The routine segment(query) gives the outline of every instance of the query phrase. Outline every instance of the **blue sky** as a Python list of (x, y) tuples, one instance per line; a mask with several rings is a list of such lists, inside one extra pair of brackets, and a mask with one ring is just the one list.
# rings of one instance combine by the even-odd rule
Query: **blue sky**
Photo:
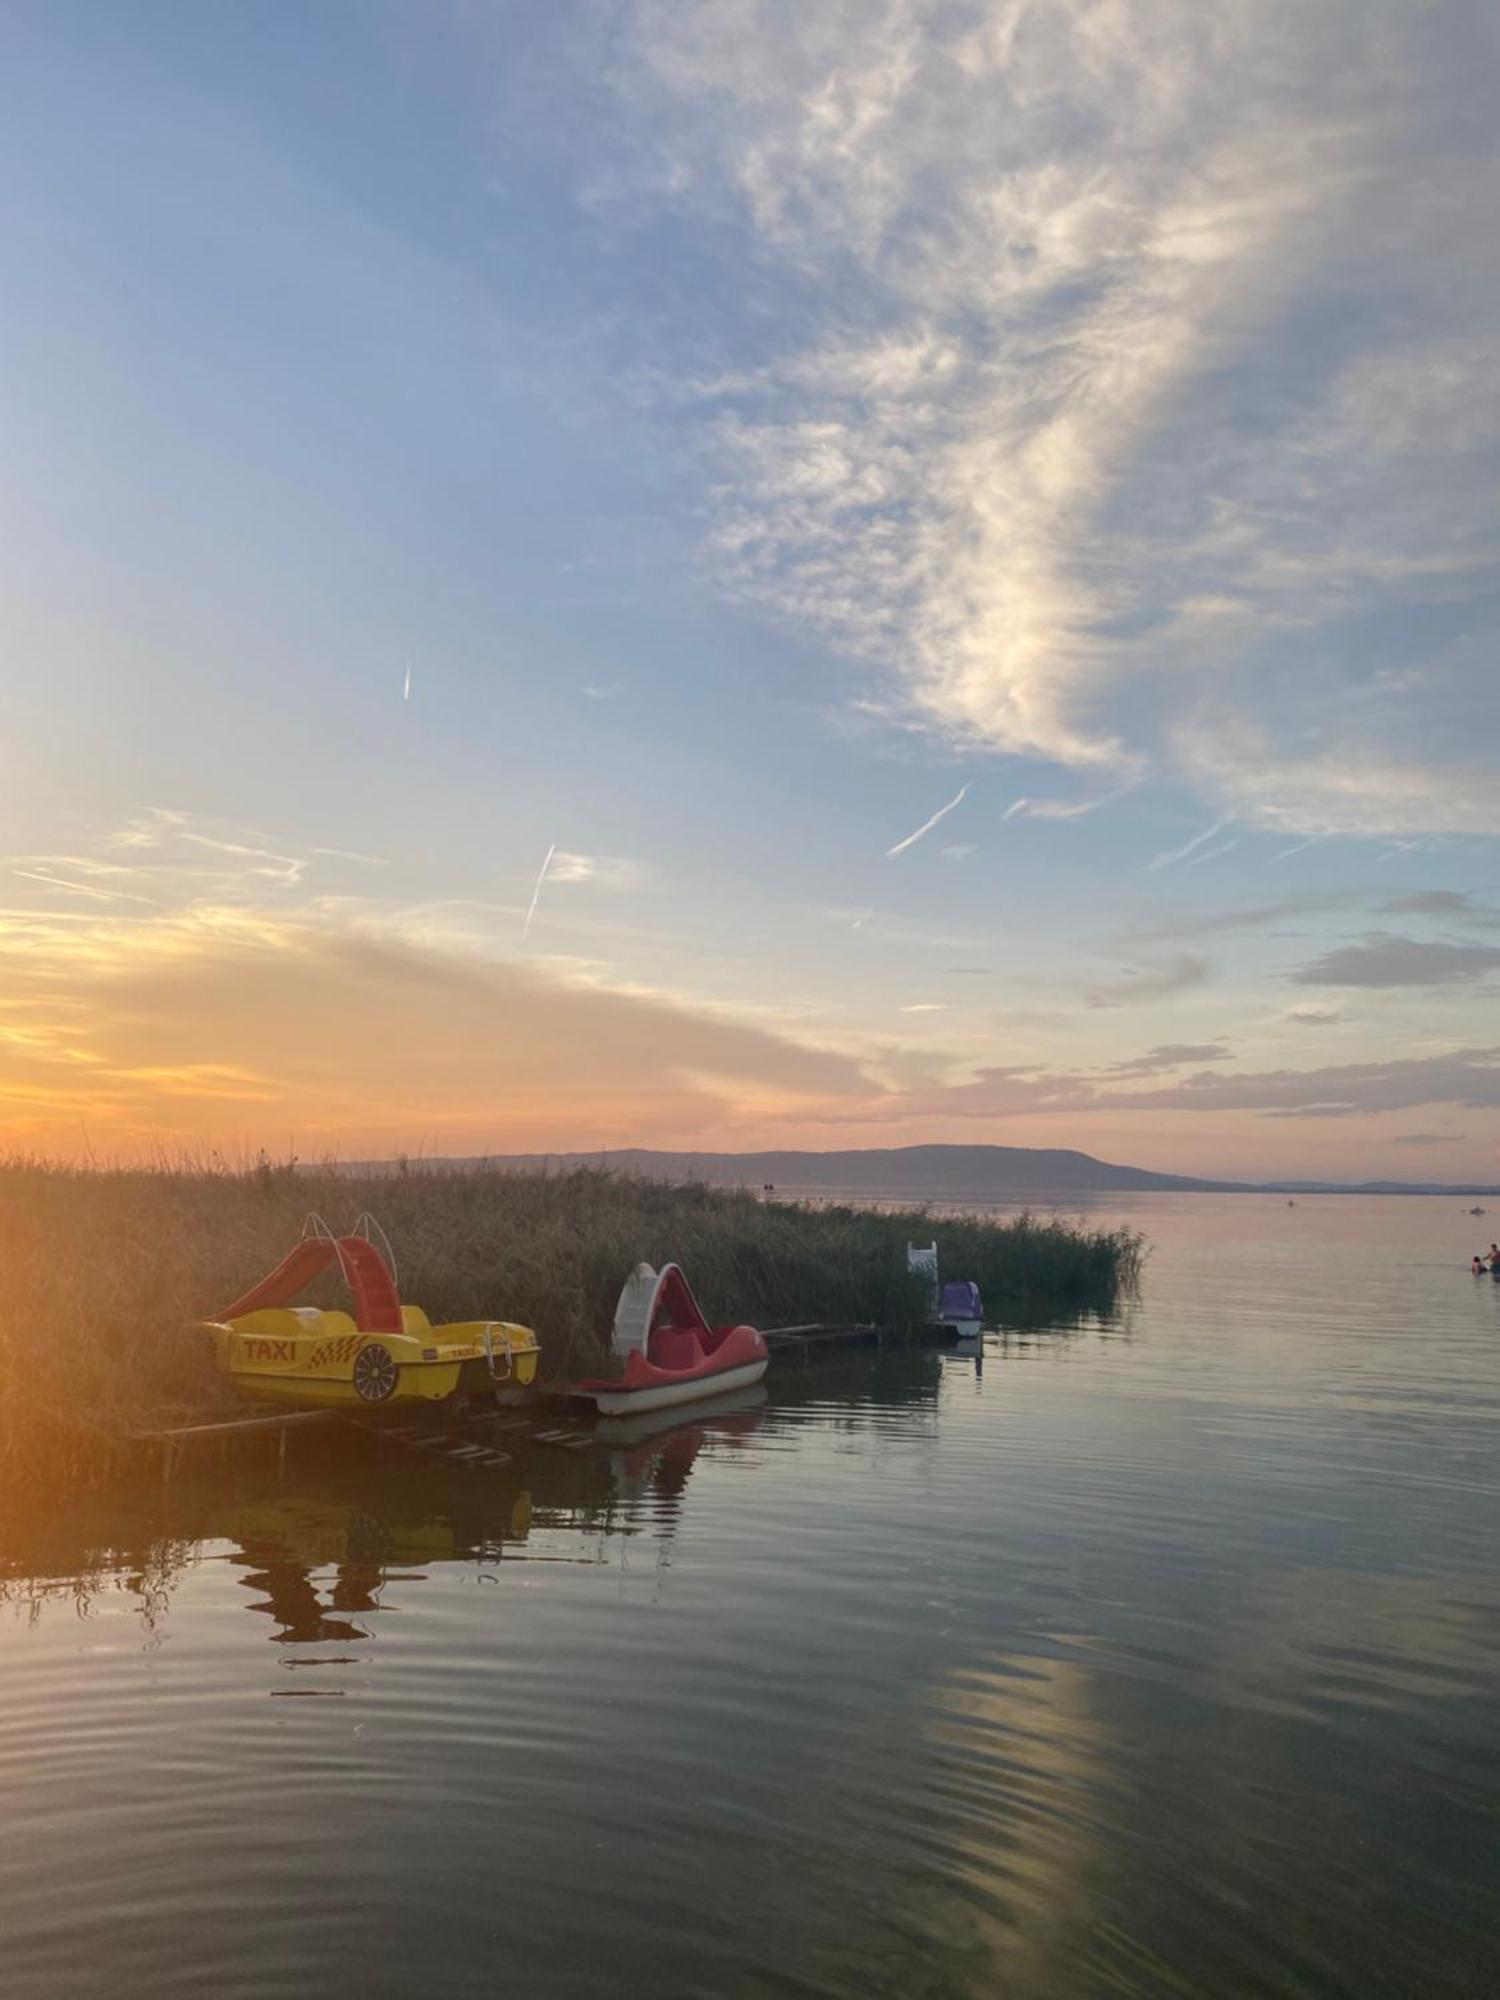
[(1496, 315), (1500, 270), (1489, 213), (1496, 26), (1480, 6), (865, 3), (603, 6), (16, 6), (7, 12), (0, 118), (3, 722), (0, 1137), (49, 1150), (808, 1145), (994, 1139), (1220, 1173), (1495, 1175), (1500, 957)]

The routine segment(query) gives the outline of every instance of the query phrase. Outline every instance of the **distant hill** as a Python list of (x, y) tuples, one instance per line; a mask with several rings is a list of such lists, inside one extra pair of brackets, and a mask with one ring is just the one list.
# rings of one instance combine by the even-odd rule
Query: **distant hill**
[(561, 1170), (592, 1166), (674, 1182), (693, 1180), (726, 1187), (771, 1185), (783, 1193), (836, 1193), (941, 1200), (1036, 1198), (1115, 1192), (1340, 1193), (1435, 1195), (1500, 1198), (1500, 1187), (1464, 1184), (1442, 1185), (1388, 1181), (1357, 1184), (1305, 1181), (1250, 1183), (1185, 1177), (1105, 1162), (1073, 1149), (1039, 1149), (986, 1145), (920, 1145), (901, 1148), (731, 1153), (660, 1151), (634, 1148), (581, 1152), (414, 1160), (413, 1166), (511, 1171)]
[(1266, 1183), (1256, 1191), (1286, 1193), (1326, 1193), (1331, 1192), (1378, 1195), (1415, 1195), (1500, 1198), (1500, 1185), (1472, 1183), (1415, 1183), (1399, 1181), (1373, 1181), (1358, 1183), (1335, 1183), (1304, 1181)]
[(1106, 1163), (1074, 1150), (1017, 1148), (992, 1145), (926, 1145), (889, 1149), (723, 1153), (622, 1149), (580, 1153), (492, 1156), (482, 1160), (447, 1160), (424, 1163), (439, 1166), (480, 1165), (510, 1171), (598, 1166), (668, 1181), (696, 1180), (717, 1186), (774, 1186), (786, 1192), (841, 1192), (864, 1195), (898, 1195), (951, 1199), (1119, 1191), (1233, 1191), (1239, 1184), (1188, 1178)]

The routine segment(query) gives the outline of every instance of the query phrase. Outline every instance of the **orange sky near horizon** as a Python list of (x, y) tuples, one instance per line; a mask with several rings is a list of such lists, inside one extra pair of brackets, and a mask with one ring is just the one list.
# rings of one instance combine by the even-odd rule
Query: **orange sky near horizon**
[[(1073, 1147), (1124, 1163), (1218, 1178), (1368, 1177), (1371, 1149), (1411, 1126), (1411, 1111), (1288, 1118), (1245, 1108), (1196, 1108), (1213, 1072), (1132, 1077), (1130, 1063), (1063, 1071), (1039, 1061), (976, 1072), (959, 1058), (884, 1042), (876, 1034), (804, 1035), (781, 1023), (639, 987), (606, 984), (577, 968), (479, 955), (304, 911), (292, 916), (226, 904), (125, 921), (113, 910), (71, 921), (11, 914), (0, 929), (7, 979), (0, 1015), (0, 1146), (63, 1160), (130, 1163), (164, 1158), (373, 1157), (579, 1151), (642, 1145), (673, 1150), (838, 1149), (939, 1142)], [(1470, 1177), (1487, 1171), (1483, 1157), (1464, 1162), (1413, 1157), (1409, 1179)]]

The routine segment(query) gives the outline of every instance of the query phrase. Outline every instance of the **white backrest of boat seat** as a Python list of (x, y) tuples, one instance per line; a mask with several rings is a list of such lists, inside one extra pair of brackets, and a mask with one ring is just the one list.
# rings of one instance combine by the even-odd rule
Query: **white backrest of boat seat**
[(908, 1243), (908, 1270), (913, 1273), (919, 1273), (926, 1279), (929, 1296), (929, 1310), (935, 1310), (939, 1294), (939, 1279), (937, 1246), (935, 1241), (929, 1246), (919, 1246)]
[(634, 1348), (644, 1348), (650, 1329), (661, 1279), (655, 1268), (643, 1261), (633, 1271), (624, 1285), (617, 1304), (613, 1328), (612, 1345), (615, 1352), (626, 1355)]

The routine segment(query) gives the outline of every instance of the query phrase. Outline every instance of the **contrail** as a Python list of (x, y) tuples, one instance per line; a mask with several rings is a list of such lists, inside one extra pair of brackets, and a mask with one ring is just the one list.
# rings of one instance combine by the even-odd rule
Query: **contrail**
[(1148, 865), (1148, 872), (1156, 872), (1185, 860), (1231, 824), (1230, 819), (1222, 819), (1195, 836), (1178, 849), (1157, 854)]
[(550, 845), (537, 877), (521, 935), (521, 942), (526, 942), (537, 907), (542, 887), (551, 865), (556, 849), (556, 842)]
[(1278, 863), (1292, 857), (1329, 838), (1327, 835), (1317, 835), (1303, 841), (1289, 848), (1282, 850), (1270, 858), (1272, 863)]
[(954, 797), (907, 837), (888, 849), (888, 858), (895, 858), (915, 844), (934, 828), (961, 803), (970, 788), (967, 782)]
[(411, 670), (410, 663), (406, 665), (403, 693), (403, 701), (409, 701), (411, 692)]

